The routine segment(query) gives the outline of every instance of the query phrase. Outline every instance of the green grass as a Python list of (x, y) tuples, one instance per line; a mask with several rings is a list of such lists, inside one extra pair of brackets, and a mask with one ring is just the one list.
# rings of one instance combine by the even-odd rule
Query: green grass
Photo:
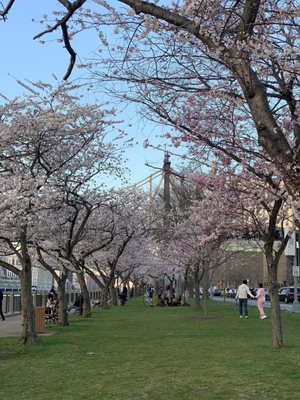
[(125, 307), (112, 308), (108, 310), (94, 310), (91, 318), (86, 321), (71, 315), (70, 326), (65, 328), (47, 327), (47, 330), (54, 330), (58, 333), (44, 338), (40, 346), (16, 346), (16, 338), (5, 338), (0, 340), (0, 396), (1, 400), (29, 400), (33, 399), (88, 400), (183, 400), (246, 399), (275, 400), (296, 399), (300, 392), (300, 373), (299, 314), (282, 313), (285, 347), (279, 350), (271, 349), (271, 318), (262, 321), (258, 319), (256, 307), (249, 307), (249, 320), (239, 319), (237, 307), (233, 304), (209, 301), (209, 317), (205, 320), (202, 309), (198, 315), (193, 307), (165, 308), (143, 306), (140, 298), (129, 301)]

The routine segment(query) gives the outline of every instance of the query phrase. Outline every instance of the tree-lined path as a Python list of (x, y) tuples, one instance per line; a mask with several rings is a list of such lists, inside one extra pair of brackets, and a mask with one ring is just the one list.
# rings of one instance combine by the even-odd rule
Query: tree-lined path
[[(154, 4), (144, 0), (94, 1), (90, 9), (88, 0), (62, 1), (51, 3), (55, 9), (52, 16), (44, 14), (41, 18), (42, 27), (34, 39), (44, 42), (58, 33), (58, 41), (63, 43), (69, 62), (62, 80), (70, 80), (78, 59), (75, 40), (86, 30), (95, 31), (97, 49), (93, 57), (80, 65), (88, 75), (88, 89), (122, 104), (137, 105), (138, 110), (149, 120), (166, 128), (162, 141), (169, 140), (175, 148), (184, 148), (189, 162), (191, 195), (173, 207), (168, 184), (164, 188), (165, 209), (147, 199), (127, 194), (108, 193), (99, 182), (99, 174), (124, 177), (116, 144), (126, 134), (115, 126), (120, 122), (114, 118), (118, 111), (105, 105), (84, 105), (65, 93), (67, 84), (52, 92), (48, 83), (34, 82), (26, 99), (5, 100), (2, 110), (1, 185), (4, 189), (2, 203), (1, 254), (15, 253), (22, 265), (21, 271), (10, 265), (0, 264), (19, 276), (22, 284), (23, 343), (36, 342), (30, 297), (30, 276), (33, 263), (38, 262), (52, 273), (59, 288), (61, 305), (67, 272), (71, 270), (77, 274), (84, 297), (84, 315), (89, 316), (90, 308), (84, 274), (97, 281), (103, 292), (103, 304), (107, 306), (108, 292), (116, 303), (115, 282), (133, 281), (147, 285), (150, 277), (158, 282), (162, 275), (172, 283), (176, 274), (180, 274), (186, 282), (192, 277), (198, 306), (200, 282), (207, 290), (214, 269), (223, 263), (231, 244), (244, 238), (258, 242), (266, 261), (268, 287), (272, 304), (272, 344), (274, 348), (284, 347), (278, 292), (278, 263), (296, 227), (300, 228), (300, 199), (299, 44), (299, 5), (295, 2), (244, 0), (158, 2)], [(1, 6), (0, 15), (4, 22), (19, 5), (13, 0), (7, 0)], [(65, 307), (61, 307), (60, 324), (68, 325)], [(278, 226), (284, 233), (279, 244), (275, 243)], [(104, 140), (112, 131), (113, 139), (108, 142)], [(52, 228), (45, 234), (44, 226)], [(43, 95), (50, 91), (50, 98)]]

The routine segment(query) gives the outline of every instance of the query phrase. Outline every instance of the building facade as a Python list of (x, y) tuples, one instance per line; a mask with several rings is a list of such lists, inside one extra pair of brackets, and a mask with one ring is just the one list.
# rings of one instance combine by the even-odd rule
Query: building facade
[[(50, 272), (42, 268), (32, 267), (32, 288), (38, 291), (49, 291), (53, 283), (53, 278)], [(20, 281), (17, 275), (5, 268), (0, 266), (0, 288), (5, 291), (20, 291), (21, 288)], [(6, 262), (21, 270), (21, 265), (16, 255), (10, 255), (8, 256), (0, 256), (0, 259)]]

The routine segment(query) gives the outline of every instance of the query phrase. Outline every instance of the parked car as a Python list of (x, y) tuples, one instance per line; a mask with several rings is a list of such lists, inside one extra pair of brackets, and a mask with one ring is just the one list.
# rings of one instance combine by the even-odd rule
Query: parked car
[(233, 298), (235, 298), (236, 294), (236, 292), (237, 292), (235, 288), (228, 288), (226, 291), (226, 297)]
[[(280, 303), (281, 302), (290, 303), (292, 303), (294, 302), (294, 287), (285, 287), (281, 288), (278, 294)], [(298, 300), (299, 302), (300, 300), (300, 288), (297, 288)]]
[[(266, 301), (270, 301), (270, 295), (268, 290), (266, 288), (265, 291), (265, 299)], [(256, 296), (258, 289), (259, 288), (253, 288), (255, 289), (250, 289), (250, 290), (252, 294), (252, 295)]]
[(213, 296), (221, 296), (222, 294), (221, 290), (216, 288), (216, 289), (213, 290)]

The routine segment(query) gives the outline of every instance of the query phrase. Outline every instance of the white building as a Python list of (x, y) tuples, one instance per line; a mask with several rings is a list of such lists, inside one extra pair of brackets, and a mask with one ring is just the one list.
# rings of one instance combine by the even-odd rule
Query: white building
[[(42, 268), (32, 267), (32, 287), (38, 291), (49, 291), (53, 284), (53, 278), (50, 272)], [(5, 268), (0, 266), (0, 288), (10, 290), (20, 290), (20, 281), (17, 275)], [(20, 263), (16, 255), (10, 255), (8, 256), (0, 256), (0, 259), (7, 263), (12, 265), (19, 269), (21, 269)]]

